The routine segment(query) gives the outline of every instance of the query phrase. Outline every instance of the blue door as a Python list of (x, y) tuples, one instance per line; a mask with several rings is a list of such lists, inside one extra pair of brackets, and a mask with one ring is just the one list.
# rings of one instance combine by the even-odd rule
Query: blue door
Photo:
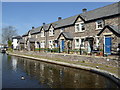
[(64, 40), (61, 40), (60, 51), (63, 52), (64, 50)]
[(111, 37), (105, 37), (105, 53), (109, 55), (111, 54), (111, 44), (112, 46), (111, 41), (112, 40)]
[(64, 40), (62, 40), (62, 51), (64, 51)]

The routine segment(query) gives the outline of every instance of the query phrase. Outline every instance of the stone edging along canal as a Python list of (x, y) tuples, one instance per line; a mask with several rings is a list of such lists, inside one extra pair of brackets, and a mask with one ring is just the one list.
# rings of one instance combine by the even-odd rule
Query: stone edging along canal
[(86, 66), (79, 65), (67, 63), (65, 62), (55, 61), (41, 58), (37, 58), (30, 56), (16, 54), (10, 53), (7, 52), (7, 54), (20, 57), (26, 58), (34, 60), (36, 60), (49, 63), (60, 65), (69, 67), (73, 68), (86, 70), (91, 72), (96, 73), (100, 75), (104, 76), (110, 79), (115, 82), (119, 87), (120, 85), (120, 78), (116, 75), (112, 73), (107, 71), (94, 68)]

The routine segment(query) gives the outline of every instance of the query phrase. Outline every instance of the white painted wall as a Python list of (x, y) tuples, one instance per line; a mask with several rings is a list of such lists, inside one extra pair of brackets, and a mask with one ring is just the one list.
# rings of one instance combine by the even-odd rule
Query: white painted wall
[(13, 44), (13, 49), (17, 49), (18, 43), (17, 44), (18, 40), (17, 39), (13, 39), (12, 46)]

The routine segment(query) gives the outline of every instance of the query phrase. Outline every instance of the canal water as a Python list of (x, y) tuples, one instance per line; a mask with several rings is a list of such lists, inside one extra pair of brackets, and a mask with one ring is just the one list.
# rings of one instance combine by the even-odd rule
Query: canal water
[[(57, 65), (43, 62), (32, 60), (18, 57), (6, 55), (7, 54), (0, 54), (0, 55), (2, 58), (2, 88), (118, 88), (118, 86), (113, 82), (109, 79), (97, 74), (93, 73), (92, 73), (88, 71), (77, 69)], [(25, 80), (23, 80), (22, 81), (21, 76), (24, 76), (25, 78)]]

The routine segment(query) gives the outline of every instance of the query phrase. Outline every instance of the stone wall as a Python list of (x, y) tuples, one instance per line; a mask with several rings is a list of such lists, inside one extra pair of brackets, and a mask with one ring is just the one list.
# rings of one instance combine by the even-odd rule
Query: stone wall
[[(85, 25), (85, 31), (83, 32), (75, 32), (75, 24), (64, 28), (65, 29), (64, 32), (69, 32), (73, 34), (73, 37), (82, 37), (80, 38), (88, 37), (92, 36), (94, 39), (95, 35), (96, 37), (97, 35), (100, 31), (101, 30), (96, 30), (96, 21), (92, 21), (90, 22), (86, 22)], [(54, 40), (60, 35), (60, 31), (61, 27), (60, 29), (55, 29), (54, 32), (55, 32), (54, 36), (49, 36), (49, 31), (45, 32), (45, 37), (41, 37), (40, 33), (37, 34), (33, 35), (31, 36), (35, 38), (36, 38), (36, 35), (37, 35), (37, 41), (41, 42), (41, 40), (45, 40), (45, 48), (49, 48), (49, 40)], [(120, 18), (120, 17), (110, 17), (112, 18), (101, 19), (103, 20), (105, 25), (109, 25), (107, 24), (112, 25), (118, 25), (119, 23), (118, 22), (118, 18)], [(113, 43), (117, 44), (115, 43), (119, 41), (118, 39), (120, 39), (114, 35), (112, 36), (116, 39), (113, 39)], [(100, 45), (101, 43), (101, 49), (104, 41), (104, 36), (103, 34), (100, 38), (101, 41)], [(75, 49), (75, 41), (73, 38), (72, 45), (72, 49)], [(75, 21), (77, 22), (82, 21), (82, 19), (78, 18), (79, 19)]]

